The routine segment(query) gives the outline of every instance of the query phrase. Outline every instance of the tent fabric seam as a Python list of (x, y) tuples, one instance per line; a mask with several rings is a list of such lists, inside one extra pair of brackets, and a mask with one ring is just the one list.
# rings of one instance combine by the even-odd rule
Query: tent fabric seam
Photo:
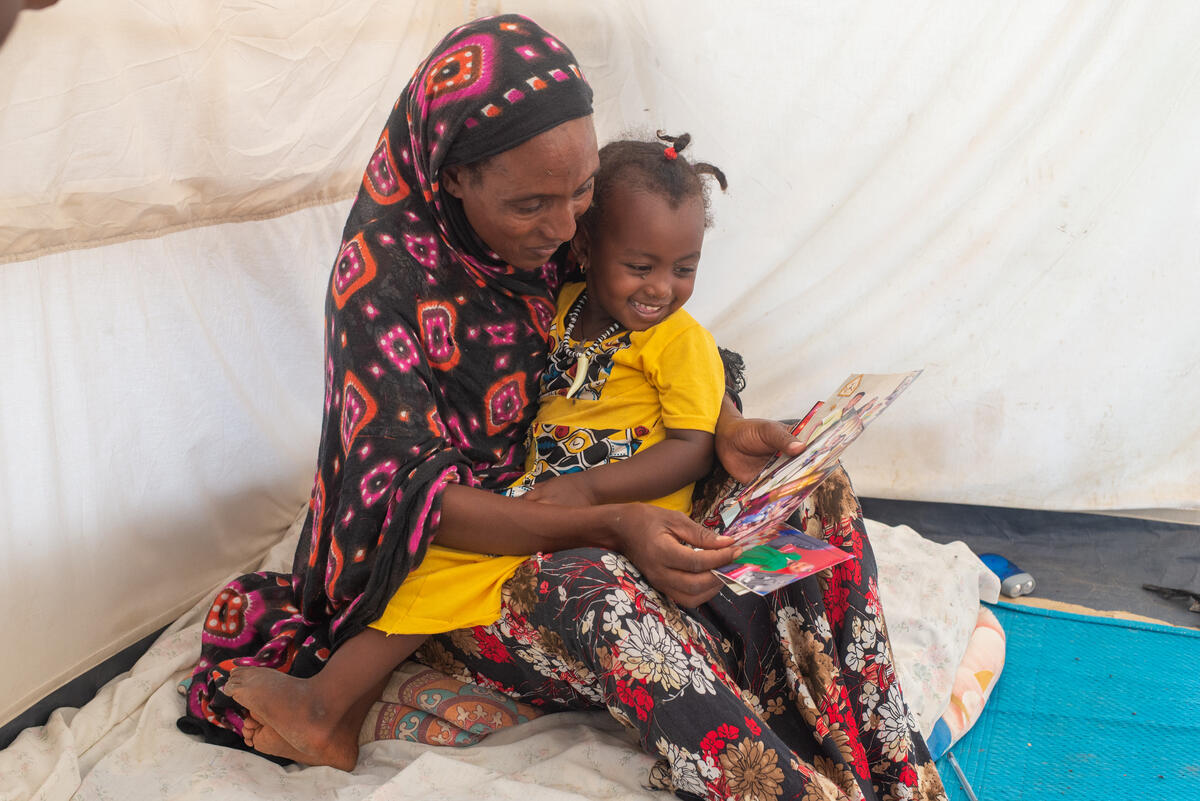
[(73, 241), (10, 254), (0, 254), (0, 265), (31, 261), (54, 254), (92, 249), (119, 244), (130, 241), (156, 239), (171, 234), (220, 225), (263, 221), (285, 216), (304, 209), (335, 204), (352, 198), (356, 195), (356, 191), (323, 194), (285, 205), (273, 207), (269, 210), (239, 214), (222, 215), (156, 228), (148, 228), (96, 239)]

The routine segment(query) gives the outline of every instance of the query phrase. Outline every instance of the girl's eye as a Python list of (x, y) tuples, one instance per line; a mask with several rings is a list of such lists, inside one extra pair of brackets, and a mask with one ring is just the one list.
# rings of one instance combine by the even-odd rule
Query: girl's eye
[(696, 266), (683, 266), (675, 268), (675, 274), (682, 276), (690, 276), (696, 272)]
[(649, 265), (637, 264), (626, 264), (625, 266), (631, 270), (640, 273), (649, 271), (651, 269)]

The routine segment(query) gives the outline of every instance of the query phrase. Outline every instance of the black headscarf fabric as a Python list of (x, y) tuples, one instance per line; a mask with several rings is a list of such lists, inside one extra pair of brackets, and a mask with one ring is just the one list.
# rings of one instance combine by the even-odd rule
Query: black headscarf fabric
[(378, 618), (390, 597), (421, 559), (438, 526), (442, 492), (449, 481), (493, 490), (503, 486), (522, 471), (522, 438), (533, 416), (561, 266), (553, 262), (536, 271), (520, 271), (502, 262), (472, 231), (457, 200), (439, 189), (441, 167), (475, 162), (510, 149), (561, 123), (591, 114), (592, 93), (567, 47), (524, 16), (506, 15), (474, 21), (449, 33), (419, 66), (397, 102), (370, 159), (333, 268), (326, 301), (324, 415), (316, 477), (291, 576), (257, 573), (240, 577), (221, 591), (208, 614), (182, 726), (220, 741), (242, 728), (243, 710), (220, 690), (234, 665), (261, 665), (306, 677), (318, 672), (334, 649)]

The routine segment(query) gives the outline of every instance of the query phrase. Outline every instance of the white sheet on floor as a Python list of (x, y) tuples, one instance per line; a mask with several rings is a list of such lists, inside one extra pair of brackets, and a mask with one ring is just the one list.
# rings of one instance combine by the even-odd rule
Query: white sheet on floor
[[(247, 752), (205, 744), (175, 728), (184, 704), (175, 687), (195, 663), (205, 599), (173, 624), (129, 672), (109, 683), (84, 708), (56, 710), (46, 726), (27, 730), (0, 756), (0, 801), (120, 801), (242, 799), (309, 801), (398, 798), (459, 799), (469, 797), (523, 801), (666, 798), (642, 787), (653, 760), (639, 749), (635, 738), (603, 712), (556, 713), (493, 735), (471, 748), (442, 748), (392, 740), (365, 745), (353, 774), (326, 768), (280, 767)], [(980, 579), (986, 570), (961, 542), (946, 547), (924, 540), (909, 528), (867, 523), (880, 566), (880, 590), (904, 689), (926, 732), (947, 703), (954, 671), (976, 617), (981, 593), (989, 592)], [(302, 520), (301, 516), (262, 561), (262, 569), (287, 570)]]
[(963, 542), (940, 544), (924, 538), (908, 526), (891, 527), (867, 519), (866, 524), (878, 566), (880, 597), (893, 647), (896, 667), (907, 702), (927, 735), (949, 704), (955, 674), (964, 656), (969, 638), (976, 626), (980, 599), (994, 604), (999, 598), (1000, 581)]

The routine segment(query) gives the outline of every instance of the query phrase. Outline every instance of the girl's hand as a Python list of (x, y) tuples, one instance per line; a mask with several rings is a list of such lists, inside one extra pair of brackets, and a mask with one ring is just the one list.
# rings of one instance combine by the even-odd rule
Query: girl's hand
[(791, 434), (787, 427), (778, 421), (756, 418), (743, 418), (739, 414), (727, 415), (723, 409), (716, 431), (715, 445), (718, 458), (725, 470), (734, 478), (744, 484), (754, 480), (770, 458), (780, 451), (790, 456), (798, 455), (803, 449), (802, 443)]
[(539, 483), (522, 497), (536, 502), (566, 506), (596, 506), (597, 500), (588, 483), (582, 473), (557, 476)]
[(651, 584), (681, 606), (694, 607), (712, 598), (725, 585), (709, 571), (729, 564), (741, 551), (732, 539), (700, 526), (682, 513), (645, 504), (622, 504), (619, 508), (616, 526), (622, 553), (633, 562)]

